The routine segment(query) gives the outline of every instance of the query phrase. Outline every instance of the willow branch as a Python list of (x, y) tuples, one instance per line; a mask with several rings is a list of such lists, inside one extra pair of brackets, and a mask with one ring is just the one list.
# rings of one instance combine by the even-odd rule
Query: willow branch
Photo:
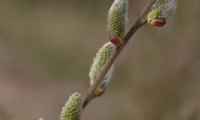
[(97, 77), (94, 84), (90, 87), (84, 99), (83, 105), (83, 109), (87, 106), (90, 101), (94, 98), (94, 93), (96, 89), (107, 72), (118, 56), (126, 45), (127, 43), (130, 39), (135, 33), (139, 28), (145, 24), (146, 24), (147, 20), (146, 21), (146, 16), (148, 13), (151, 7), (154, 3), (157, 0), (149, 0), (148, 2), (140, 14), (140, 15), (137, 20), (128, 32), (124, 38), (124, 40), (122, 41), (124, 41), (122, 45), (118, 47), (116, 47), (113, 53), (110, 57), (106, 64), (105, 65), (102, 70)]

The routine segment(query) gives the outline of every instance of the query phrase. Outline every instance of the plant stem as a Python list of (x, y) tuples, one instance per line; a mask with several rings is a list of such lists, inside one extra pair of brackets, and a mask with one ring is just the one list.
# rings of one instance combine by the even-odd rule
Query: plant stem
[(147, 20), (146, 21), (146, 16), (148, 13), (151, 7), (154, 3), (157, 0), (149, 0), (148, 2), (142, 11), (140, 15), (137, 20), (128, 32), (124, 38), (123, 43), (121, 46), (115, 48), (114, 52), (112, 54), (107, 62), (104, 66), (103, 68), (97, 77), (94, 84), (90, 87), (84, 99), (83, 105), (83, 109), (85, 108), (94, 97), (94, 93), (96, 89), (107, 72), (118, 56), (126, 45), (130, 39), (135, 33), (139, 28), (145, 24), (146, 24)]

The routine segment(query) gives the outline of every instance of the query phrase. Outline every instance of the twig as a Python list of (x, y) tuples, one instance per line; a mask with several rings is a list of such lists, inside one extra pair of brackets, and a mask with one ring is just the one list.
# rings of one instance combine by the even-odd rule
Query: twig
[(84, 109), (93, 98), (94, 97), (94, 93), (96, 89), (107, 72), (111, 66), (114, 62), (117, 57), (123, 49), (132, 36), (133, 36), (138, 29), (145, 24), (146, 24), (147, 20), (146, 21), (146, 16), (148, 13), (151, 7), (154, 3), (157, 0), (149, 0), (148, 2), (142, 11), (139, 17), (132, 27), (128, 32), (124, 38), (124, 40), (122, 41), (124, 41), (122, 45), (118, 47), (116, 47), (113, 53), (110, 57), (109, 59), (98, 76), (97, 77), (94, 84), (89, 88), (88, 92), (85, 97), (84, 99), (83, 108)]

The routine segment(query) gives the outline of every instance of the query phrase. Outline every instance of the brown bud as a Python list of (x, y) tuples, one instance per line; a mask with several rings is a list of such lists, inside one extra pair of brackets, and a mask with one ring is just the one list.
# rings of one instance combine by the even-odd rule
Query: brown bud
[(115, 45), (116, 46), (120, 46), (122, 43), (122, 41), (120, 37), (116, 34), (110, 34), (109, 38), (111, 43)]
[(166, 20), (164, 19), (152, 18), (154, 19), (151, 19), (149, 23), (151, 24), (149, 25), (160, 27), (164, 26), (166, 22)]
[(105, 88), (101, 89), (100, 90), (100, 91), (95, 94), (94, 97), (98, 97), (104, 94), (105, 90)]

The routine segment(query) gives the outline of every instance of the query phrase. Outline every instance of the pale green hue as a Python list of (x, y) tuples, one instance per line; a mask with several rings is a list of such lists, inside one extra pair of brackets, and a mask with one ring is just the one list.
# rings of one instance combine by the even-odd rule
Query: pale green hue
[(60, 118), (60, 120), (79, 120), (82, 110), (82, 105), (83, 101), (80, 93), (75, 92), (75, 93), (72, 94), (69, 98), (69, 99), (66, 103), (62, 110)]
[(110, 34), (117, 34), (122, 40), (124, 35), (128, 19), (128, 0), (115, 0), (112, 5), (108, 13), (108, 30)]
[(152, 7), (148, 15), (147, 16), (147, 20), (149, 21), (154, 18), (162, 19), (166, 19), (171, 15), (173, 11), (175, 11), (177, 5), (176, 0), (157, 0)]
[[(95, 59), (94, 57), (93, 63), (90, 69), (89, 75), (90, 79), (90, 85), (91, 85), (95, 82), (96, 78), (99, 74), (106, 63), (107, 61), (110, 57), (113, 51), (114, 47), (114, 45), (110, 42), (108, 42), (102, 46), (97, 53)], [(108, 84), (112, 76), (113, 69), (114, 65), (113, 64), (101, 82), (96, 91), (96, 93), (97, 93)]]

